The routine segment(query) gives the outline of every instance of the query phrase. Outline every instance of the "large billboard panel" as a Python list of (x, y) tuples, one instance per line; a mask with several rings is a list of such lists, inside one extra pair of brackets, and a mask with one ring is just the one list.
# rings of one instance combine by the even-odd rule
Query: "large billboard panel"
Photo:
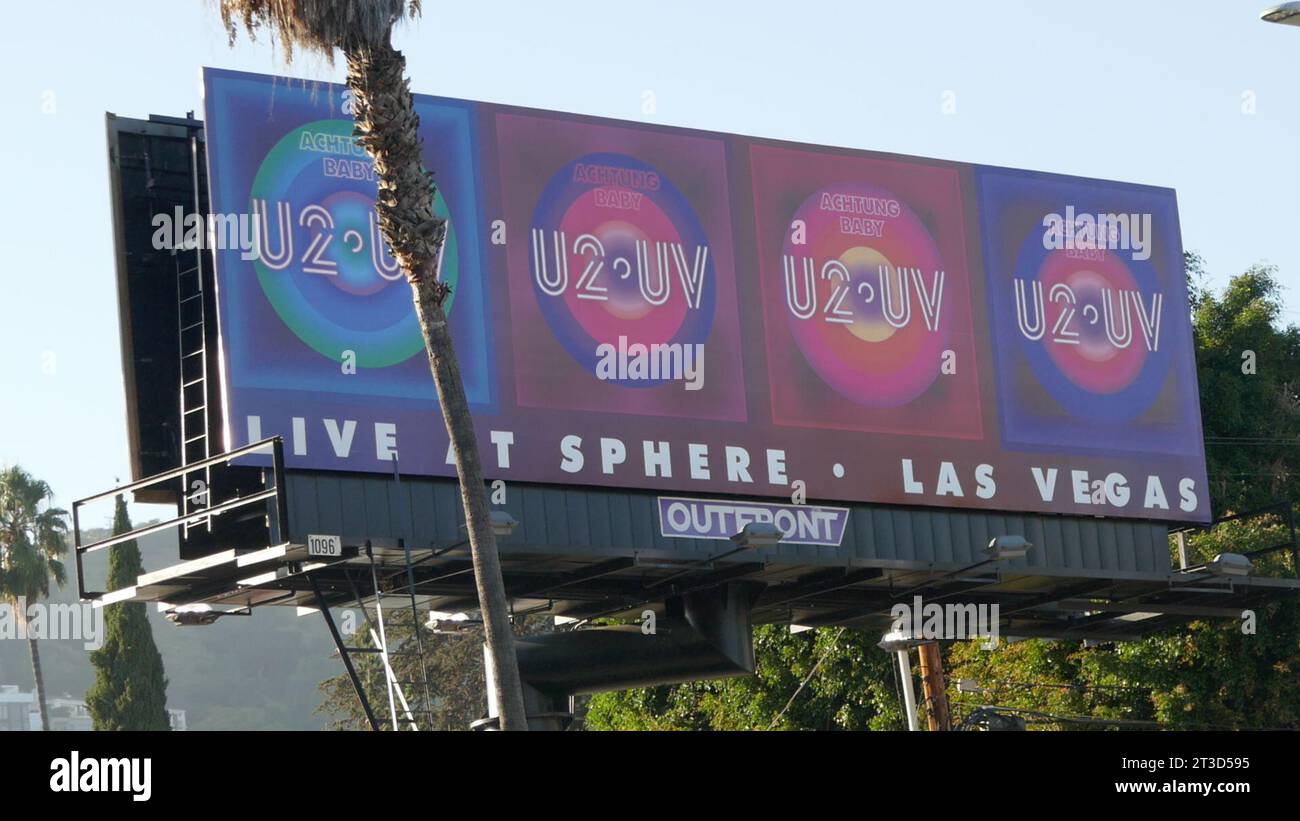
[[(450, 320), (488, 476), (509, 480), (788, 498), (800, 489), (811, 499), (1204, 521), (1210, 516), (1176, 203), (1173, 190), (806, 145), (417, 95), (425, 164), (436, 173), (437, 209), (450, 225), (441, 276), (452, 288)], [(345, 88), (210, 69), (205, 77), (212, 212), (219, 218), (250, 217), (252, 243), (216, 249), (228, 447), (283, 433), (289, 467), (370, 472), (455, 475), (409, 292), (373, 223), (374, 169), (354, 139)]]

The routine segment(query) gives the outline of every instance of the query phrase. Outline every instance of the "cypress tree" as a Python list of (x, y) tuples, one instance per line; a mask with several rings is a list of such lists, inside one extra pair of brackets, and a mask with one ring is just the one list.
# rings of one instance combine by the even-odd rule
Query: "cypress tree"
[[(166, 708), (166, 681), (161, 656), (154, 642), (145, 604), (141, 602), (120, 602), (104, 607), (104, 645), (90, 654), (96, 673), (95, 682), (87, 693), (86, 702), (96, 730), (169, 730), (169, 720)], [(143, 571), (142, 557), (135, 539), (110, 548), (108, 589), (113, 590), (132, 585)], [(123, 496), (118, 495), (113, 526), (114, 535), (125, 533), (132, 528)]]

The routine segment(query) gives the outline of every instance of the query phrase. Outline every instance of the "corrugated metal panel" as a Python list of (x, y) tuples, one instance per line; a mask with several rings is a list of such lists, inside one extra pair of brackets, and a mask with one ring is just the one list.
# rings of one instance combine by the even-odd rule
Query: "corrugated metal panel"
[[(964, 566), (982, 560), (982, 549), (995, 535), (1022, 534), (1038, 547), (1024, 558), (1003, 564), (1007, 570), (1034, 568), (1056, 571), (1112, 572), (1162, 578), (1171, 570), (1167, 530), (1164, 524), (1128, 520), (1029, 515), (863, 505), (853, 505), (842, 545), (838, 548), (783, 544), (761, 552), (773, 563), (812, 565)], [(599, 489), (510, 484), (504, 507), (521, 523), (516, 533), (501, 543), (503, 551), (584, 555), (630, 555), (634, 552), (671, 558), (702, 559), (721, 551), (720, 541), (666, 538), (660, 534), (654, 494)], [(389, 477), (291, 471), (288, 477), (290, 529), (294, 541), (302, 541), (307, 533), (336, 533), (354, 539), (408, 538), (414, 546), (447, 546), (463, 539), (459, 494), (454, 481), (407, 478), (399, 483)]]

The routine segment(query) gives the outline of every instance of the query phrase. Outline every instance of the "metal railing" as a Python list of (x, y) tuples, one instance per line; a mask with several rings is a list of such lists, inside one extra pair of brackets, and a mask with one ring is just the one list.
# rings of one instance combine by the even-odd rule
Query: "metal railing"
[[(88, 591), (86, 587), (83, 557), (87, 554), (122, 544), (157, 532), (202, 523), (260, 503), (275, 502), (275, 515), (268, 518), (271, 543), (278, 543), (288, 538), (288, 522), (283, 449), (283, 438), (278, 436), (267, 439), (88, 497), (72, 502), (72, 512), (76, 567), (79, 596), (84, 601), (98, 599), (113, 591)], [(269, 452), (272, 462), (270, 468), (263, 467), (264, 490), (207, 505), (167, 520), (152, 523), (118, 534), (84, 544), (80, 521), (82, 508), (99, 501), (178, 479), (201, 469), (231, 464), (241, 458)], [(212, 494), (212, 488), (207, 488), (204, 493)], [(178, 501), (178, 510), (186, 508)]]

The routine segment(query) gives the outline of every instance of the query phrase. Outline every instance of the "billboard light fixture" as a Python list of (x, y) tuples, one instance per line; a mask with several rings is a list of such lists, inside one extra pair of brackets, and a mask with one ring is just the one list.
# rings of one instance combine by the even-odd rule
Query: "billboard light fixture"
[(207, 604), (201, 604), (182, 605), (168, 611), (164, 614), (166, 619), (179, 626), (206, 626), (214, 623), (220, 618), (226, 616), (252, 616), (251, 606), (229, 610), (218, 610)]
[(511, 514), (505, 511), (496, 510), (491, 512), (491, 524), (495, 535), (500, 538), (509, 537), (517, 528), (519, 523)]
[(677, 572), (650, 582), (645, 585), (646, 590), (672, 581), (690, 573), (694, 569), (712, 566), (713, 562), (750, 550), (774, 546), (779, 544), (784, 534), (781, 529), (771, 523), (757, 522), (749, 522), (740, 531), (728, 538), (738, 546), (734, 548), (685, 565)]
[(178, 611), (174, 610), (166, 614), (166, 618), (173, 623), (182, 626), (205, 626), (215, 623), (221, 614), (215, 611)]
[(930, 586), (939, 581), (952, 578), (976, 569), (1002, 561), (1023, 557), (1034, 545), (1019, 534), (996, 535), (983, 550), (985, 558), (972, 564), (932, 577), (927, 581), (909, 588), (897, 596), (905, 597)]
[(475, 628), (481, 625), (481, 621), (474, 621), (470, 622), (464, 621), (432, 620), (426, 623), (426, 628), (432, 633), (438, 635), (459, 635)]
[(986, 555), (992, 560), (1004, 560), (1024, 557), (1034, 545), (1018, 533), (995, 536), (988, 544), (985, 550)]
[(1238, 553), (1225, 552), (1216, 554), (1206, 567), (1211, 573), (1217, 576), (1242, 577), (1250, 575), (1254, 569), (1253, 563), (1248, 556)]
[(430, 610), (424, 627), (435, 634), (444, 635), (459, 635), (482, 625), (482, 621), (478, 619), (471, 619), (467, 613), (463, 612), (452, 613), (443, 611)]
[[(517, 520), (507, 511), (497, 510), (491, 511), (491, 525), (495, 536), (499, 538), (508, 537), (516, 530), (519, 524)], [(460, 526), (460, 530), (467, 532), (467, 524), (463, 523)]]
[(743, 549), (756, 549), (775, 546), (780, 543), (784, 533), (777, 526), (771, 523), (751, 522), (729, 538)]

